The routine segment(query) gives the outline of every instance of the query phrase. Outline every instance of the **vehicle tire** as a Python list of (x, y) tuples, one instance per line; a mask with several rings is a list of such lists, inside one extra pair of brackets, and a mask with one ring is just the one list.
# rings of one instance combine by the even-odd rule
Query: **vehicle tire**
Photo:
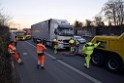
[(114, 56), (109, 56), (106, 61), (106, 68), (111, 71), (114, 72), (119, 72), (121, 69), (123, 65), (123, 61), (117, 56), (116, 56), (112, 55)]
[(103, 55), (101, 53), (97, 52), (93, 53), (93, 54), (91, 58), (91, 61), (93, 65), (98, 66), (102, 66), (104, 62), (104, 60), (105, 60)]

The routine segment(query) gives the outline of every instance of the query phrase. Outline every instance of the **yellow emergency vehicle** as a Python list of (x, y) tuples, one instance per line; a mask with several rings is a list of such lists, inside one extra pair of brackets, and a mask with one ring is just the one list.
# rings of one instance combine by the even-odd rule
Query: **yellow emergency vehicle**
[(123, 66), (124, 62), (124, 33), (119, 36), (96, 36), (90, 41), (94, 43), (101, 42), (101, 44), (95, 49), (94, 50), (94, 54), (93, 52), (92, 58), (91, 60), (93, 64), (97, 66), (101, 66), (105, 65), (106, 68), (112, 71), (117, 72), (119, 71), (123, 68), (124, 64)]
[(26, 40), (26, 36), (27, 38), (26, 33), (25, 31), (18, 31), (17, 30), (16, 35), (17, 40)]

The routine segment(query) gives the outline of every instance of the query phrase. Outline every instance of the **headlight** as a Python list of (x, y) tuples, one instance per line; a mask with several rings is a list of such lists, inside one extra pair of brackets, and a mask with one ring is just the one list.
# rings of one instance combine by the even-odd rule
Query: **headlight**
[(23, 37), (23, 41), (24, 40), (27, 38)]

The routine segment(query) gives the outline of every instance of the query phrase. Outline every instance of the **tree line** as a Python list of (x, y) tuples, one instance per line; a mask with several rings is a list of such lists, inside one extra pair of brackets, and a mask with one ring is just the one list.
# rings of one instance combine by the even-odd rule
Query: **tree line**
[[(98, 15), (95, 16), (93, 20), (86, 19), (85, 24), (84, 23), (79, 21), (75, 21), (74, 26), (77, 27), (81, 27), (88, 26), (86, 27), (92, 26), (96, 26), (94, 27), (98, 26), (96, 27), (101, 26), (120, 26), (120, 27), (124, 25), (124, 0), (108, 0), (108, 2), (106, 2), (103, 6), (103, 7)], [(108, 25), (105, 25), (106, 24)]]
[(15, 83), (15, 82), (12, 75), (13, 75), (13, 69), (12, 68), (10, 55), (8, 53), (8, 44), (10, 40), (10, 33), (8, 25), (9, 17), (9, 16), (5, 14), (3, 9), (1, 7), (0, 12), (0, 83)]

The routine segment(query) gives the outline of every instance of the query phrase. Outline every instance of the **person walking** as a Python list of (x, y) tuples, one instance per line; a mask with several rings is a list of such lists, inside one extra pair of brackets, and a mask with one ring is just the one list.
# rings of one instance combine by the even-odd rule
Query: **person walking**
[(54, 48), (54, 54), (57, 54), (58, 44), (58, 40), (56, 36), (53, 40)]
[(84, 65), (87, 69), (88, 68), (90, 67), (90, 63), (91, 55), (93, 52), (94, 48), (95, 48), (101, 43), (99, 42), (95, 44), (91, 43), (93, 42), (88, 42), (88, 43), (84, 45), (82, 49), (82, 53), (83, 53), (85, 57), (85, 61)]
[(75, 41), (73, 38), (70, 38), (69, 42), (70, 50), (71, 55), (74, 51)]
[(19, 55), (19, 53), (18, 53), (14, 44), (14, 41), (10, 41), (9, 45), (8, 46), (8, 51), (11, 56), (21, 65), (23, 64), (22, 60)]
[(37, 46), (36, 46), (38, 57), (37, 69), (39, 69), (41, 66), (41, 69), (44, 69), (44, 63), (45, 59), (44, 52), (46, 51), (46, 47), (41, 43), (41, 40), (37, 40)]

